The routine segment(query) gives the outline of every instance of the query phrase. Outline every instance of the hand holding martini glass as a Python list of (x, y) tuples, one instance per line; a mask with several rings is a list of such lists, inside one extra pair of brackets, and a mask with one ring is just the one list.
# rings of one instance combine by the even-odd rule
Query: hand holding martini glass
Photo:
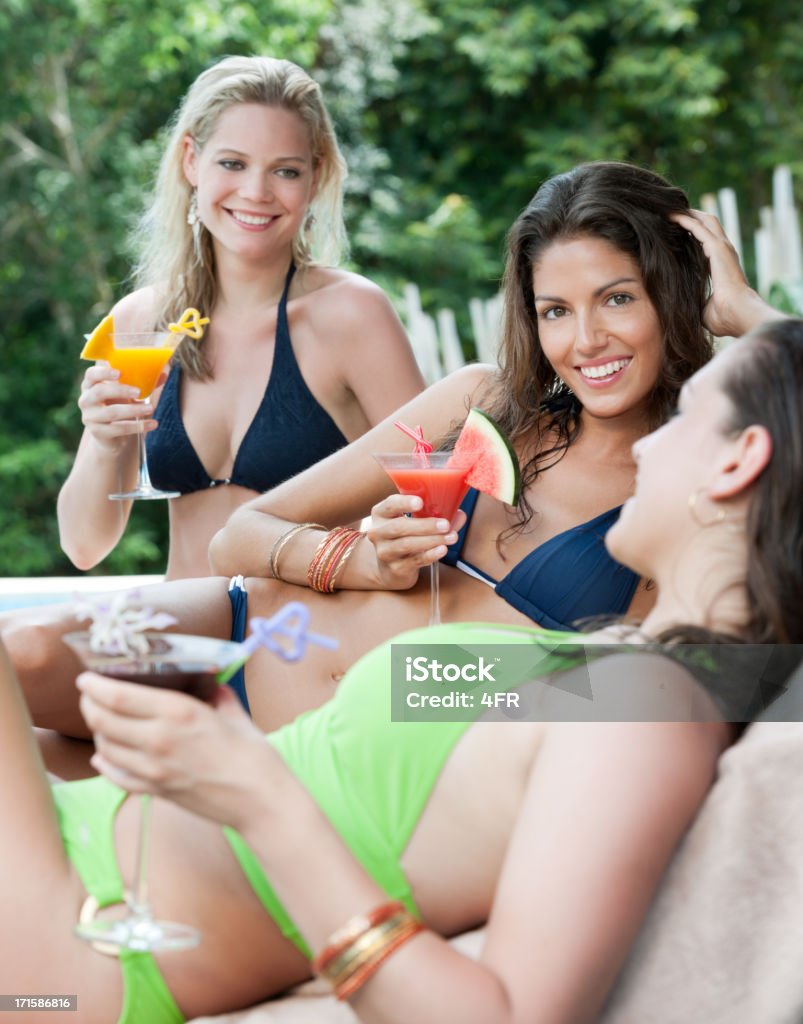
[[(202, 318), (197, 310), (190, 308), (184, 312), (177, 323), (171, 323), (166, 330), (145, 332), (121, 332), (115, 330), (113, 316), (106, 316), (87, 338), (80, 358), (91, 360), (104, 360), (120, 372), (120, 383), (138, 388), (140, 393), (135, 402), (143, 403), (151, 396), (162, 372), (182, 339), (187, 335), (196, 340), (202, 338), (204, 325), (208, 324), (208, 318)], [(159, 490), (152, 485), (148, 470), (145, 437), (142, 427), (142, 420), (138, 420), (138, 470), (137, 483), (132, 490), (113, 493), (108, 496), (110, 500), (149, 500), (179, 497), (179, 492)]]
[[(65, 634), (64, 640), (78, 656), (86, 669), (121, 680), (180, 691), (212, 704), (220, 685), (230, 679), (258, 647), (264, 647), (287, 662), (301, 659), (309, 643), (331, 648), (338, 646), (334, 640), (308, 631), (309, 611), (297, 601), (287, 604), (270, 619), (256, 618), (249, 620), (250, 635), (241, 643), (201, 636), (158, 632), (176, 621), (173, 617), (142, 606), (135, 591), (94, 603), (82, 602), (76, 608), (77, 618), (92, 618), (90, 630)], [(103, 952), (115, 953), (119, 949), (151, 952), (188, 949), (197, 945), (201, 937), (197, 929), (187, 924), (155, 920), (149, 905), (147, 880), (151, 795), (140, 795), (140, 824), (133, 886), (126, 894), (127, 916), (117, 920), (94, 920), (98, 905), (94, 897), (87, 897), (74, 932)]]
[[(402, 494), (415, 495), (422, 499), (422, 508), (413, 514), (414, 518), (436, 517), (452, 521), (470, 486), (512, 505), (518, 500), (520, 481), (518, 461), (512, 448), (494, 421), (479, 409), (471, 409), (453, 450), (433, 452), (433, 445), (424, 439), (421, 427), (413, 429), (400, 422), (394, 424), (415, 442), (413, 453), (381, 453), (373, 455)], [(430, 563), (430, 602), (429, 625), (441, 623), (439, 592), (439, 561)]]

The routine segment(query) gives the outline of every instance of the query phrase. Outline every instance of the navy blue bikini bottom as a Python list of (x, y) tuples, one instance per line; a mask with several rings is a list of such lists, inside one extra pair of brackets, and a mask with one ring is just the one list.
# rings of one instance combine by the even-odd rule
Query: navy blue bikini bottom
[[(244, 580), (242, 576), (235, 576), (230, 583), (228, 593), (231, 605), (232, 615), (231, 640), (240, 643), (244, 640), (247, 626), (247, 595), (244, 585)], [(246, 711), (250, 714), (250, 709), (245, 686), (244, 670), (242, 666), (229, 681), (228, 685), (237, 695)]]

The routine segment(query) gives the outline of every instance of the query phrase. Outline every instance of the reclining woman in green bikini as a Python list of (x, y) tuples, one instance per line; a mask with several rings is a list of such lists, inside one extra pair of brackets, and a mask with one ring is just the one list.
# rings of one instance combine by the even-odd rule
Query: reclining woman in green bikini
[[(96, 737), (98, 778), (48, 787), (23, 702), (7, 662), (0, 687), (0, 743), (7, 768), (0, 781), (0, 816), (14, 835), (0, 846), (0, 992), (78, 993), (77, 1022), (174, 1022), (262, 1001), (311, 975), (309, 957), (363, 1020), (372, 1024), (595, 1021), (625, 959), (667, 863), (713, 780), (718, 757), (738, 734), (719, 687), (702, 691), (666, 645), (590, 660), (593, 691), (603, 698), (629, 680), (645, 693), (670, 693), (697, 709), (683, 721), (622, 723), (444, 722), (422, 726), (390, 720), (387, 643), (355, 664), (332, 701), (265, 739), (229, 690), (221, 689), (216, 708), (179, 694), (83, 674), (78, 678), (83, 712)], [(676, 417), (634, 445), (637, 487), (606, 539), (612, 555), (659, 585), (656, 603), (633, 640), (803, 643), (803, 529), (798, 500), (803, 484), (803, 320), (770, 324), (728, 348), (684, 385)], [(74, 937), (71, 929), (89, 889), (101, 905), (117, 899), (131, 872), (138, 814), (126, 791), (155, 793), (150, 867), (151, 897), (161, 916), (198, 926), (204, 939), (195, 950), (153, 960), (149, 954), (128, 953), (117, 962)], [(406, 635), (409, 643), (529, 644), (548, 653), (560, 635), (524, 627), (447, 625)], [(487, 920), (487, 938), (478, 963), (463, 956), (443, 939)], [(567, 665), (559, 650), (547, 667), (556, 671)]]
[[(411, 447), (411, 442), (392, 426), (393, 418), (420, 425), (433, 442), (450, 429), (473, 403), (494, 413), (512, 438), (524, 472), (522, 503), (514, 510), (480, 494), (462, 547), (441, 574), (444, 621), (482, 620), (567, 628), (578, 619), (594, 614), (645, 614), (655, 594), (606, 553), (601, 539), (633, 487), (632, 443), (667, 417), (681, 384), (712, 355), (711, 333), (739, 335), (774, 314), (748, 285), (717, 219), (692, 212), (682, 191), (646, 169), (615, 163), (585, 164), (544, 184), (511, 229), (505, 287), (507, 313), (502, 370), (473, 365), (443, 380), (357, 442), (238, 511), (212, 546), (216, 569), (228, 578), (172, 582), (154, 590), (149, 600), (176, 615), (179, 631), (227, 636), (233, 622), (227, 592), (229, 574), (268, 577), (270, 561), (288, 583), (257, 578), (247, 581), (250, 614), (268, 615), (299, 594), (323, 530), (294, 531), (294, 525), (310, 520), (332, 527), (363, 517), (375, 506), (369, 541), (359, 542), (337, 579), (338, 594), (303, 592), (320, 631), (339, 637), (340, 650), (313, 652), (303, 666), (268, 666), (258, 657), (247, 668), (248, 697), (255, 721), (267, 730), (330, 698), (345, 670), (377, 642), (427, 621), (427, 572), (419, 586), (417, 576), (457, 538), (451, 524), (405, 517), (414, 498), (399, 496), (370, 453)], [(82, 736), (73, 683), (78, 667), (65, 657), (59, 634), (76, 626), (62, 608), (16, 616), (6, 637), (36, 724)], [(242, 605), (242, 592), (230, 591), (231, 604)]]

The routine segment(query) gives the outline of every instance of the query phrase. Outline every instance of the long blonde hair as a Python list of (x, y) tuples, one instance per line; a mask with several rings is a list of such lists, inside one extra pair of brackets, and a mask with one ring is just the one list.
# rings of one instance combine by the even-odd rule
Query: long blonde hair
[[(217, 292), (214, 253), (209, 232), (200, 224), (200, 247), (196, 246), (187, 218), (193, 191), (183, 171), (184, 139), (189, 135), (201, 150), (213, 132), (223, 111), (234, 105), (255, 103), (282, 108), (297, 114), (307, 129), (314, 165), (318, 171), (318, 187), (301, 230), (293, 241), (292, 254), (296, 265), (337, 264), (347, 244), (341, 202), (347, 168), (318, 85), (302, 68), (287, 60), (260, 56), (229, 56), (201, 73), (189, 89), (169, 126), (169, 135), (149, 205), (133, 234), (139, 256), (133, 272), (136, 286), (154, 287), (162, 321), (175, 320), (186, 307), (195, 307), (206, 315), (214, 308)], [(191, 377), (206, 378), (210, 372), (201, 342), (181, 345), (174, 358)]]

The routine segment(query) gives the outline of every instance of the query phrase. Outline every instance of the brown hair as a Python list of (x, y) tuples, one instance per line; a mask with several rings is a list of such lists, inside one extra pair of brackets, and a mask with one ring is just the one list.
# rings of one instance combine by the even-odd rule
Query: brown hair
[[(544, 183), (510, 229), (507, 240), (507, 259), (504, 277), (504, 313), (500, 361), (491, 413), (514, 443), (525, 438), (532, 454), (522, 468), (523, 490), (540, 472), (560, 459), (581, 430), (581, 406), (571, 391), (557, 378), (540, 345), (533, 296), (533, 268), (544, 251), (554, 242), (582, 237), (601, 238), (633, 259), (640, 269), (646, 291), (656, 311), (663, 334), (661, 371), (650, 396), (650, 427), (661, 425), (675, 404), (681, 385), (713, 355), (713, 344), (701, 321), (708, 294), (709, 266), (698, 242), (668, 217), (673, 212), (689, 213), (689, 204), (685, 193), (652, 171), (624, 163), (598, 162), (583, 164)], [(520, 509), (523, 523), (533, 515), (524, 497)], [(557, 433), (557, 441), (545, 441)]]
[(743, 635), (748, 642), (803, 644), (803, 518), (800, 501), (803, 494), (803, 319), (790, 319), (768, 323), (750, 333), (743, 343), (743, 357), (734, 361), (722, 385), (735, 411), (728, 426), (738, 432), (755, 423), (765, 426), (773, 441), (771, 460), (755, 483), (747, 523), (748, 562), (746, 586), (750, 618)]

